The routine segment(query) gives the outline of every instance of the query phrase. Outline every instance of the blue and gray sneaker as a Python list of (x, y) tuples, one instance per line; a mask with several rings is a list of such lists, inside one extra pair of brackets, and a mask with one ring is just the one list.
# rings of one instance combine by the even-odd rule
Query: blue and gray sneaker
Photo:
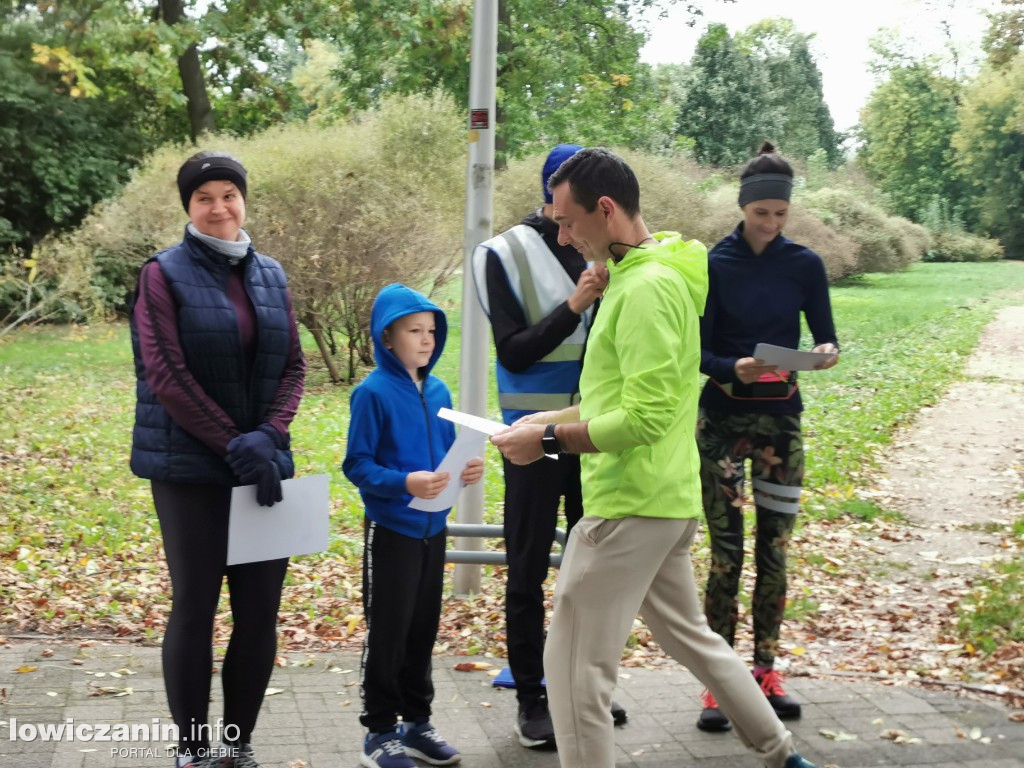
[(397, 730), (390, 730), (377, 733), (369, 733), (366, 738), (362, 754), (360, 756), (360, 765), (366, 768), (416, 768), (416, 764), (406, 753), (403, 745), (401, 736)]
[(792, 754), (786, 759), (785, 768), (816, 768), (815, 765), (798, 754)]
[(448, 744), (431, 723), (427, 721), (416, 725), (408, 724), (403, 725), (402, 741), (406, 756), (417, 758), (433, 765), (444, 766), (458, 764), (461, 760), (461, 755), (458, 750)]

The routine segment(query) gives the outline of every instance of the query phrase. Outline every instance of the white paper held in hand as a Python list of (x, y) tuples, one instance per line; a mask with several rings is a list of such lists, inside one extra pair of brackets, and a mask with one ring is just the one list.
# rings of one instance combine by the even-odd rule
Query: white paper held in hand
[(489, 436), (492, 436), (506, 430), (508, 427), (503, 423), (490, 420), (475, 415), (457, 411), (447, 408), (440, 408), (438, 412), (438, 417), (451, 421), (456, 424), (468, 427)]
[(508, 428), (503, 424), (442, 407), (437, 415), (461, 426), (455, 441), (434, 472), (448, 472), (449, 478), (448, 485), (439, 495), (432, 499), (413, 498), (409, 505), (413, 509), (429, 512), (438, 512), (449, 509), (455, 504), (464, 485), (461, 479), (461, 475), (468, 461), (482, 454), (487, 436), (495, 434)]
[(755, 348), (753, 357), (761, 360), (770, 365), (777, 365), (780, 369), (788, 371), (808, 371), (815, 370), (816, 366), (830, 359), (833, 355), (825, 353), (806, 352), (765, 343), (758, 343)]
[(283, 500), (270, 507), (259, 506), (256, 500), (256, 485), (234, 487), (231, 499), (228, 541), (227, 565), (264, 561), (324, 551), (328, 545), (329, 517), (329, 478), (325, 473), (281, 481)]
[[(440, 408), (438, 412), (439, 417), (470, 428), (490, 436), (495, 435), (508, 429), (508, 425), (473, 415), (446, 408)], [(548, 458), (558, 460), (558, 454), (544, 454)]]

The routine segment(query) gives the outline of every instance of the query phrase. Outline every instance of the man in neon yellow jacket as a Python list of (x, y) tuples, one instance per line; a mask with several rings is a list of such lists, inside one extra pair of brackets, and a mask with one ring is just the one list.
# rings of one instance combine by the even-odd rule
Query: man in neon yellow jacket
[(590, 260), (608, 262), (609, 283), (588, 343), (580, 385), (581, 405), (527, 416), (491, 440), (511, 462), (523, 465), (560, 452), (581, 454), (585, 517), (574, 527), (556, 586), (554, 610), (544, 653), (549, 695), (561, 768), (614, 768), (614, 734), (609, 708), (622, 648), (639, 611), (661, 646), (699, 678), (714, 694), (744, 744), (763, 759), (767, 768), (814, 768), (794, 751), (791, 734), (783, 727), (744, 664), (723, 639), (709, 629), (698, 598), (689, 551), (702, 514), (695, 433), (700, 349), (698, 321), (708, 288), (706, 247), (672, 232), (650, 233), (639, 211), (639, 183), (626, 162), (606, 149), (583, 150), (563, 163), (549, 181), (561, 240), (574, 246)]

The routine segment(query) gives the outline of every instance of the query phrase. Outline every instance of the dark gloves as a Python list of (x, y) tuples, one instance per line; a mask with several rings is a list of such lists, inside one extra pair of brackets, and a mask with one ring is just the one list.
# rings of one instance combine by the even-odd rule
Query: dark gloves
[(276, 502), (280, 502), (283, 498), (280, 473), (276, 464), (272, 461), (267, 461), (263, 465), (256, 481), (256, 497), (259, 505), (270, 507)]
[(227, 447), (227, 461), (237, 476), (245, 483), (253, 482), (252, 476), (254, 472), (260, 469), (264, 463), (272, 460), (278, 447), (277, 443), (280, 437), (276, 430), (268, 424), (263, 424), (256, 430), (241, 434), (230, 441)]
[(287, 448), (288, 437), (280, 434), (275, 428), (268, 424), (263, 424), (254, 431), (241, 434), (228, 443), (226, 460), (243, 485), (256, 485), (257, 503), (262, 506), (272, 506), (283, 499), (280, 470), (275, 460), (279, 448)]

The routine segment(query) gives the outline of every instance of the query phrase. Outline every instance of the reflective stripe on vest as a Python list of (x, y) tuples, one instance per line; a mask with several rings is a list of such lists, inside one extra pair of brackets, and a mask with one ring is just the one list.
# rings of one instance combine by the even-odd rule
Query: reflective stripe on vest
[[(486, 293), (486, 261), (488, 252), (496, 253), (503, 267), (510, 286), (524, 312), (528, 325), (536, 325), (567, 299), (575, 289), (574, 283), (536, 230), (526, 225), (518, 225), (478, 246), (473, 258), (474, 278), (482, 306), (489, 314), (489, 302)], [(499, 362), (496, 366), (499, 400), (505, 422), (510, 423), (521, 416), (536, 411), (561, 409), (580, 402), (577, 391), (583, 350), (592, 316), (592, 308), (582, 314), (576, 330), (550, 353), (524, 371), (515, 373), (506, 370)]]

